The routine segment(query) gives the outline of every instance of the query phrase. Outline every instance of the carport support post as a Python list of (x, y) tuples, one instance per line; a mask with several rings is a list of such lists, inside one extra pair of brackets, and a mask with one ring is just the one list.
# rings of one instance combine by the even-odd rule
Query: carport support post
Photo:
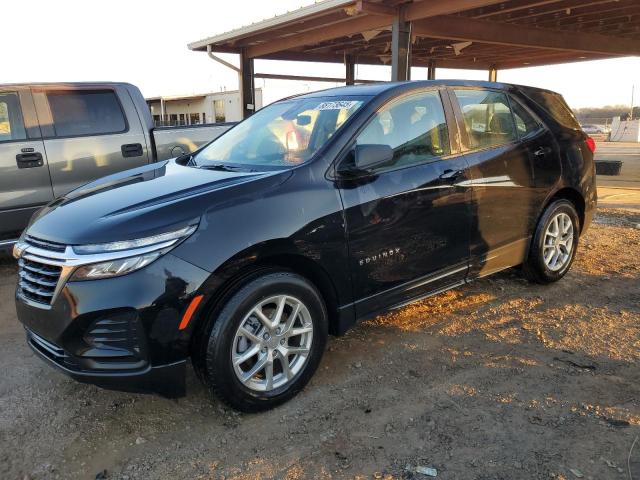
[(160, 117), (161, 121), (161, 126), (164, 126), (165, 116), (165, 103), (163, 98), (161, 97), (160, 99), (161, 113)]
[(427, 74), (427, 79), (430, 80), (435, 80), (436, 76), (436, 64), (435, 60), (429, 60)]
[(355, 62), (353, 56), (349, 55), (345, 55), (345, 73), (346, 85), (355, 85)]
[(497, 69), (495, 66), (491, 66), (489, 69), (489, 81), (492, 82), (497, 82)]
[(410, 80), (411, 58), (411, 23), (405, 20), (404, 8), (400, 7), (394, 19), (392, 27), (392, 42), (391, 46), (392, 56), (392, 70), (391, 81), (399, 81)]
[(253, 114), (255, 110), (255, 100), (254, 77), (254, 59), (247, 56), (245, 51), (243, 49), (240, 55), (240, 82), (241, 106), (242, 117), (246, 118)]

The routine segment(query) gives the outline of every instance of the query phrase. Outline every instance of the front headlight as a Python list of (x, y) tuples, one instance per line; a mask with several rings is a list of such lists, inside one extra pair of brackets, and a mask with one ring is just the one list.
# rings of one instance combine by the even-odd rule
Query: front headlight
[(178, 241), (187, 237), (193, 233), (198, 225), (191, 225), (181, 229), (152, 236), (138, 239), (112, 242), (108, 243), (81, 245), (73, 246), (74, 252), (78, 254), (94, 254), (114, 252), (134, 249), (156, 245), (163, 245), (159, 248), (175, 245)]
[[(138, 239), (99, 244), (72, 246), (75, 253), (79, 254), (78, 259), (86, 260), (75, 269), (69, 281), (95, 280), (103, 278), (121, 276), (138, 270), (148, 265), (173, 248), (176, 244), (190, 236), (196, 229), (198, 225), (192, 225), (182, 229), (148, 237)], [(91, 262), (92, 256), (97, 261)], [(86, 259), (81, 258), (86, 255)]]
[(91, 280), (124, 275), (140, 269), (148, 265), (165, 253), (167, 250), (163, 250), (128, 258), (120, 259), (82, 266), (76, 269), (70, 279), (72, 281)]

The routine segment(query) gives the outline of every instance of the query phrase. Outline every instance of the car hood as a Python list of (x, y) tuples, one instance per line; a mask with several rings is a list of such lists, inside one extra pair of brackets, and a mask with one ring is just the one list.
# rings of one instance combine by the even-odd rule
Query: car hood
[(55, 200), (35, 214), (27, 230), (28, 235), (52, 242), (74, 245), (140, 238), (176, 229), (198, 221), (202, 214), (222, 203), (232, 201), (230, 190), (250, 188), (254, 192), (280, 183), (289, 177), (288, 172), (277, 171), (259, 172), (232, 172), (208, 170), (183, 166), (172, 159), (107, 176), (85, 185)]

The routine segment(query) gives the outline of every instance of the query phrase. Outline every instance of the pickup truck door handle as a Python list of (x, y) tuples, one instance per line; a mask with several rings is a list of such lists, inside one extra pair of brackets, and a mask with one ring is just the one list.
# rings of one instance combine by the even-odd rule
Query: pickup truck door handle
[(124, 158), (131, 157), (138, 157), (143, 155), (143, 149), (141, 143), (137, 143), (133, 144), (126, 144), (121, 146), (121, 152)]
[(41, 153), (37, 152), (33, 152), (29, 153), (22, 153), (16, 155), (16, 162), (19, 169), (39, 167), (43, 166), (43, 158)]

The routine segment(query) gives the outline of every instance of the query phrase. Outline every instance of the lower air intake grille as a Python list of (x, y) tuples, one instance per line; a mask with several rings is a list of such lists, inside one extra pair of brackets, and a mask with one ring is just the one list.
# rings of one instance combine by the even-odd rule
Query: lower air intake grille
[(77, 369), (79, 364), (61, 348), (54, 344), (49, 342), (31, 331), (27, 330), (28, 340), (31, 346), (47, 357), (51, 360), (60, 365), (70, 368)]
[(113, 355), (126, 355), (140, 358), (141, 354), (141, 339), (143, 335), (142, 328), (137, 316), (134, 312), (115, 312), (105, 317), (95, 320), (89, 327), (84, 336), (84, 340), (87, 344), (100, 350), (102, 355), (106, 355), (108, 350)]

